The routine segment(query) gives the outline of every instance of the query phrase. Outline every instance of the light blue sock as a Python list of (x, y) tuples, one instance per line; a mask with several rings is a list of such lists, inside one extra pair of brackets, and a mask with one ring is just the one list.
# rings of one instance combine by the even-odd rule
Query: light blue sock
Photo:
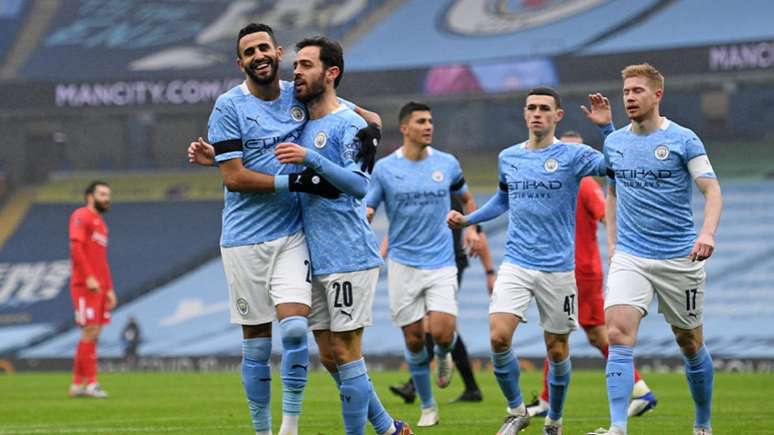
[(409, 369), (415, 386), (420, 398), (422, 408), (428, 408), (434, 405), (434, 401), (431, 384), (429, 360), (426, 347), (423, 345), (418, 353), (413, 353), (407, 348), (405, 354)]
[[(371, 393), (368, 405), (368, 420), (372, 425), (377, 434), (382, 434), (387, 433), (394, 424), (394, 420), (383, 406), (371, 382)], [(341, 385), (341, 380), (338, 372), (330, 373), (339, 389)], [(369, 383), (371, 381), (369, 377)]]
[(307, 318), (299, 316), (287, 317), (279, 322), (283, 346), (283, 356), (280, 370), (283, 386), (283, 415), (297, 416), (301, 413), (304, 391), (307, 380), (307, 374), (309, 363), (309, 359), (307, 343), (307, 331), (308, 323)]
[(364, 359), (361, 359), (338, 366), (338, 372), (341, 380), (340, 395), (342, 403), (342, 411), (344, 420), (345, 432), (348, 435), (364, 435), (366, 421), (367, 421), (369, 403), (372, 392), (371, 385), (368, 379)]
[(710, 354), (704, 345), (697, 351), (697, 353), (689, 357), (683, 355), (686, 376), (695, 406), (695, 427), (712, 428), (710, 424), (714, 374), (713, 363)]
[(445, 347), (438, 345), (440, 344), (435, 344), (434, 348), (434, 352), (436, 356), (440, 359), (441, 358), (445, 358), (447, 354), (453, 351), (456, 345), (458, 337), (457, 333), (455, 332), (451, 341), (449, 345)]
[(271, 338), (242, 339), (242, 375), (243, 385), (248, 401), (248, 406), (255, 431), (271, 431), (271, 411), (270, 407), (271, 389), (271, 370), (270, 366), (271, 344)]
[(619, 345), (610, 345), (608, 357), (605, 371), (611, 419), (611, 424), (625, 430), (627, 429), (628, 407), (634, 382), (633, 357), (633, 348), (629, 346)]
[(548, 417), (554, 420), (558, 420), (562, 417), (563, 411), (563, 407), (567, 394), (571, 376), (571, 361), (569, 357), (564, 360), (559, 362), (550, 361), (549, 366), (548, 380), (549, 390), (549, 405)]
[(494, 373), (501, 390), (506, 398), (510, 408), (515, 408), (521, 405), (523, 401), (519, 385), (520, 369), (518, 359), (511, 349), (500, 353), (492, 353), (492, 358), (494, 369)]

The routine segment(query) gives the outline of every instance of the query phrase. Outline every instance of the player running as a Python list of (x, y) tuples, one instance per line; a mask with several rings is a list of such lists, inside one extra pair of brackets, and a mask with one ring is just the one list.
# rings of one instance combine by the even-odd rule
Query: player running
[[(309, 320), (319, 347), (321, 361), (340, 385), (340, 394), (346, 434), (363, 434), (366, 420), (370, 419), (379, 434), (408, 434), (412, 432), (406, 423), (393, 420), (382, 407), (367, 375), (366, 365), (361, 350), (363, 328), (372, 324), (372, 304), (381, 261), (375, 236), (366, 219), (364, 198), (367, 192), (369, 180), (367, 162), (361, 162), (360, 154), (365, 146), (357, 137), (358, 132), (367, 126), (365, 121), (353, 111), (338, 101), (335, 90), (344, 72), (342, 48), (338, 43), (323, 37), (306, 38), (296, 45), (297, 53), (294, 63), (295, 94), (307, 107), (309, 118), (299, 139), (300, 144), (282, 143), (275, 148), (277, 161), (287, 164), (303, 164), (342, 192), (336, 199), (302, 194), (301, 199), (303, 223), (312, 262), (312, 307)], [(296, 180), (276, 178), (277, 191), (289, 190)]]
[[(575, 274), (578, 293), (579, 323), (585, 332), (589, 343), (596, 347), (606, 359), (608, 352), (608, 342), (605, 328), (603, 278), (601, 259), (596, 235), (598, 222), (604, 222), (605, 197), (601, 187), (592, 177), (584, 177), (580, 184), (576, 209), (575, 246)], [(656, 406), (657, 401), (635, 367), (634, 372), (635, 382), (632, 393), (633, 398), (628, 410), (628, 416), (639, 416)], [(609, 102), (602, 94), (589, 95), (590, 110), (583, 106), (582, 108), (590, 120), (602, 128), (604, 133), (608, 134), (614, 130)], [(527, 407), (530, 416), (545, 416), (548, 411), (548, 372), (549, 362), (546, 358), (543, 369), (543, 388), (540, 396)], [(579, 132), (567, 131), (560, 138), (560, 142), (583, 144), (583, 139)]]
[[(444, 221), (451, 206), (450, 195), (458, 196), (466, 213), (472, 213), (476, 207), (474, 198), (468, 190), (460, 164), (454, 156), (431, 147), (433, 135), (433, 122), (430, 107), (421, 103), (409, 102), (399, 111), (399, 120), (403, 143), (399, 149), (376, 163), (366, 201), (369, 220), (380, 204), (384, 201), (389, 222), (388, 241), (388, 282), (392, 320), (403, 330), (406, 348), (405, 357), (421, 402), (421, 416), (416, 426), (425, 427), (439, 424), (439, 410), (431, 389), (429, 357), (425, 344), (425, 333), (429, 331), (435, 343), (434, 352), (437, 359), (437, 385), (442, 388), (448, 387), (453, 372), (452, 353), (457, 341), (456, 320), (458, 309), (457, 298), (458, 284), (451, 232)], [(476, 229), (471, 227), (464, 232), (465, 245), (475, 251), (479, 241)], [(429, 330), (425, 331), (425, 316)]]
[(602, 154), (585, 145), (561, 142), (554, 137), (556, 125), (564, 115), (558, 93), (551, 88), (536, 88), (528, 93), (524, 109), (524, 115), (530, 139), (501, 151), (498, 159), (499, 189), (493, 198), (473, 214), (465, 216), (453, 210), (449, 213), (448, 222), (451, 227), (462, 227), (490, 220), (509, 211), (509, 225), (505, 259), (499, 271), (490, 303), (490, 335), (494, 372), (500, 387), (508, 402), (508, 415), (497, 434), (513, 435), (529, 425), (530, 421), (519, 387), (520, 370), (518, 360), (511, 347), (512, 336), (519, 323), (527, 320), (525, 316), (529, 301), (535, 297), (540, 315), (539, 325), (545, 330), (545, 340), (549, 361), (549, 409), (543, 429), (543, 434), (561, 434), (563, 407), (570, 381), (569, 333), (576, 328), (577, 305), (574, 269), (574, 238), (575, 210), (580, 180), (585, 176), (606, 174), (606, 164)]
[[(458, 330), (456, 343), (451, 353), (453, 362), (464, 384), (464, 391), (452, 402), (480, 402), (484, 399), (474, 375), (465, 342)], [(486, 275), (486, 286), (489, 296), (493, 290), (495, 279), (495, 271), (486, 235), (478, 225), (476, 228), (479, 238), (478, 256)], [(469, 266), (468, 256), (463, 245), (463, 230), (453, 229), (452, 234), (455, 261), (457, 269), (457, 284), (460, 289), (465, 269)], [(406, 382), (389, 386), (390, 391), (403, 399), (405, 403), (410, 404), (416, 400), (416, 390), (412, 376)], [(425, 344), (430, 366), (433, 362), (435, 345), (431, 333), (425, 332)], [(451, 195), (451, 209), (463, 212), (462, 204), (457, 196)], [(383, 258), (387, 257), (388, 244), (386, 235), (380, 248), (380, 254)]]
[(93, 181), (85, 190), (86, 205), (73, 211), (69, 221), (69, 235), (72, 266), (71, 289), (72, 300), (75, 311), (75, 322), (81, 329), (81, 335), (74, 355), (72, 383), (68, 393), (70, 397), (106, 398), (108, 394), (100, 386), (97, 380), (97, 345), (102, 326), (110, 322), (110, 311), (116, 307), (116, 297), (107, 257), (108, 239), (108, 229), (102, 215), (110, 209), (111, 201), (111, 190), (107, 183), (100, 181)]
[[(622, 72), (624, 106), (631, 123), (609, 135), (605, 141), (604, 152), (611, 170), (606, 208), (609, 252), (613, 253), (608, 278), (605, 306), (607, 332), (610, 344), (606, 372), (611, 421), (610, 434), (625, 434), (627, 430), (627, 407), (634, 382), (633, 351), (639, 325), (654, 295), (658, 296), (659, 310), (670, 325), (683, 355), (687, 380), (695, 406), (694, 434), (708, 435), (712, 432), (710, 421), (713, 384), (713, 361), (703, 341), (704, 261), (713, 254), (715, 243), (714, 238), (722, 208), (722, 196), (719, 184), (701, 141), (694, 132), (661, 116), (659, 107), (664, 91), (664, 77), (650, 64), (628, 65)], [(692, 179), (705, 198), (704, 220), (698, 238), (694, 226), (691, 205)]]

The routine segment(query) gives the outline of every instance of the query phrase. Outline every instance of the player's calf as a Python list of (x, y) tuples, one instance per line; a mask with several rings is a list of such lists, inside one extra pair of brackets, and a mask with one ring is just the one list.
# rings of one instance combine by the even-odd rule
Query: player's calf
[(271, 338), (263, 337), (259, 338), (243, 339), (242, 379), (244, 388), (248, 401), (248, 405), (254, 429), (258, 433), (271, 433), (271, 412), (270, 408), (271, 390), (271, 370), (269, 364), (271, 352)]
[(298, 417), (301, 411), (304, 389), (307, 382), (309, 360), (307, 342), (307, 332), (308, 322), (306, 317), (298, 316), (294, 316), (286, 318), (279, 322), (283, 346), (283, 356), (281, 366), (281, 374), (283, 386), (283, 420), (279, 435), (294, 435), (298, 433)]

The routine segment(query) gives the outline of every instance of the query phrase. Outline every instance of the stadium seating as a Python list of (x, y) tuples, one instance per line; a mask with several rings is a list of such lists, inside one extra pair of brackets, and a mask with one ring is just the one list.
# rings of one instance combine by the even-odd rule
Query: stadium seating
[[(278, 2), (234, 1), (224, 8), (222, 2), (207, 1), (187, 2), (161, 2), (146, 0), (62, 0), (41, 43), (31, 55), (21, 73), (25, 79), (42, 80), (97, 80), (136, 79), (139, 73), (144, 77), (177, 76), (239, 77), (239, 71), (233, 64), (235, 31), (250, 21), (264, 22), (274, 26), (277, 39), (289, 47), (303, 37), (322, 34), (341, 39), (351, 27), (375, 9), (384, 0), (348, 0), (344, 2), (289, 0)], [(54, 63), (58, 68), (49, 68)]]
[(749, 0), (744, 2), (743, 7), (736, 1), (714, 1), (710, 4), (703, 0), (682, 0), (672, 2), (645, 20), (625, 29), (585, 50), (583, 54), (595, 54), (662, 49), (747, 41), (756, 41), (774, 38), (774, 30), (770, 22), (772, 3), (767, 0)]
[(495, 12), (494, 2), (461, 0), (442, 2), (410, 0), (355, 43), (348, 51), (348, 68), (353, 71), (409, 68), (438, 64), (461, 63), (541, 56), (551, 56), (570, 52), (656, 5), (656, 0), (618, 0), (603, 2), (585, 2), (586, 6), (565, 13), (561, 2), (531, 2), (534, 6), (525, 6), (526, 2), (508, 2), (508, 10)]
[[(774, 297), (768, 289), (774, 276), (773, 248), (759, 242), (774, 237), (774, 209), (765, 205), (774, 202), (774, 182), (732, 181), (723, 183), (726, 209), (717, 239), (717, 252), (707, 264), (708, 279), (705, 300), (706, 321), (705, 334), (716, 355), (753, 356), (774, 356), (770, 342), (773, 338), (767, 325), (774, 312)], [(239, 354), (240, 329), (229, 324), (227, 290), (220, 260), (215, 259), (132, 302), (124, 305), (114, 314), (113, 323), (103, 331), (101, 356), (119, 356), (122, 352), (120, 333), (130, 315), (137, 319), (144, 334), (140, 354), (173, 356), (213, 354)], [(459, 294), (460, 307), (459, 327), (472, 354), (485, 354), (489, 348), (485, 275), (474, 259), (465, 275)], [(374, 304), (374, 324), (365, 334), (364, 349), (369, 355), (402, 353), (402, 335), (390, 319), (386, 276), (381, 276)], [(669, 328), (657, 312), (654, 301), (650, 315), (643, 320), (639, 340), (638, 355), (677, 355), (678, 351)], [(514, 343), (520, 355), (538, 356), (544, 353), (543, 332), (536, 326), (538, 315), (534, 303), (527, 314), (530, 323), (520, 326)], [(36, 357), (54, 356), (72, 351), (78, 331), (72, 331), (45, 343), (22, 352), (21, 356)], [(504, 216), (486, 225), (492, 253), (497, 264), (502, 260), (506, 238)], [(571, 346), (575, 355), (596, 356), (599, 352), (588, 344), (582, 331), (572, 334)], [(375, 226), (380, 237), (385, 233), (386, 221), (383, 215), (377, 215)], [(694, 207), (700, 223), (703, 200), (695, 193)], [(604, 228), (599, 229), (603, 258), (606, 254)], [(480, 194), (479, 203), (488, 199)], [(275, 341), (275, 350), (281, 349)]]
[(17, 33), (20, 29), (26, 15), (28, 3), (23, 0), (5, 0), (0, 3), (0, 63), (4, 60), (5, 55), (13, 42), (17, 38)]

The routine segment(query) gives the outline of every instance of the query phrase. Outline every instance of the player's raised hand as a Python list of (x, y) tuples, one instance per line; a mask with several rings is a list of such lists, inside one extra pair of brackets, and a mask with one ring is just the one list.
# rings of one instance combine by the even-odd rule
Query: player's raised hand
[(214, 147), (208, 143), (200, 136), (196, 141), (191, 142), (187, 150), (188, 158), (189, 163), (205, 166), (213, 166), (215, 163), (215, 154)]
[(307, 154), (307, 150), (299, 145), (294, 143), (279, 143), (275, 149), (275, 156), (280, 163), (287, 164), (303, 164)]
[(606, 97), (600, 93), (588, 94), (589, 105), (590, 109), (584, 105), (580, 106), (587, 118), (593, 123), (597, 125), (605, 125), (612, 122), (612, 113), (610, 103), (607, 97)]
[(714, 251), (715, 244), (714, 237), (708, 234), (700, 234), (698, 237), (690, 254), (691, 261), (701, 261), (705, 260), (711, 256)]
[(452, 229), (461, 229), (467, 226), (468, 224), (467, 218), (459, 212), (455, 210), (451, 210), (447, 216), (447, 225)]

